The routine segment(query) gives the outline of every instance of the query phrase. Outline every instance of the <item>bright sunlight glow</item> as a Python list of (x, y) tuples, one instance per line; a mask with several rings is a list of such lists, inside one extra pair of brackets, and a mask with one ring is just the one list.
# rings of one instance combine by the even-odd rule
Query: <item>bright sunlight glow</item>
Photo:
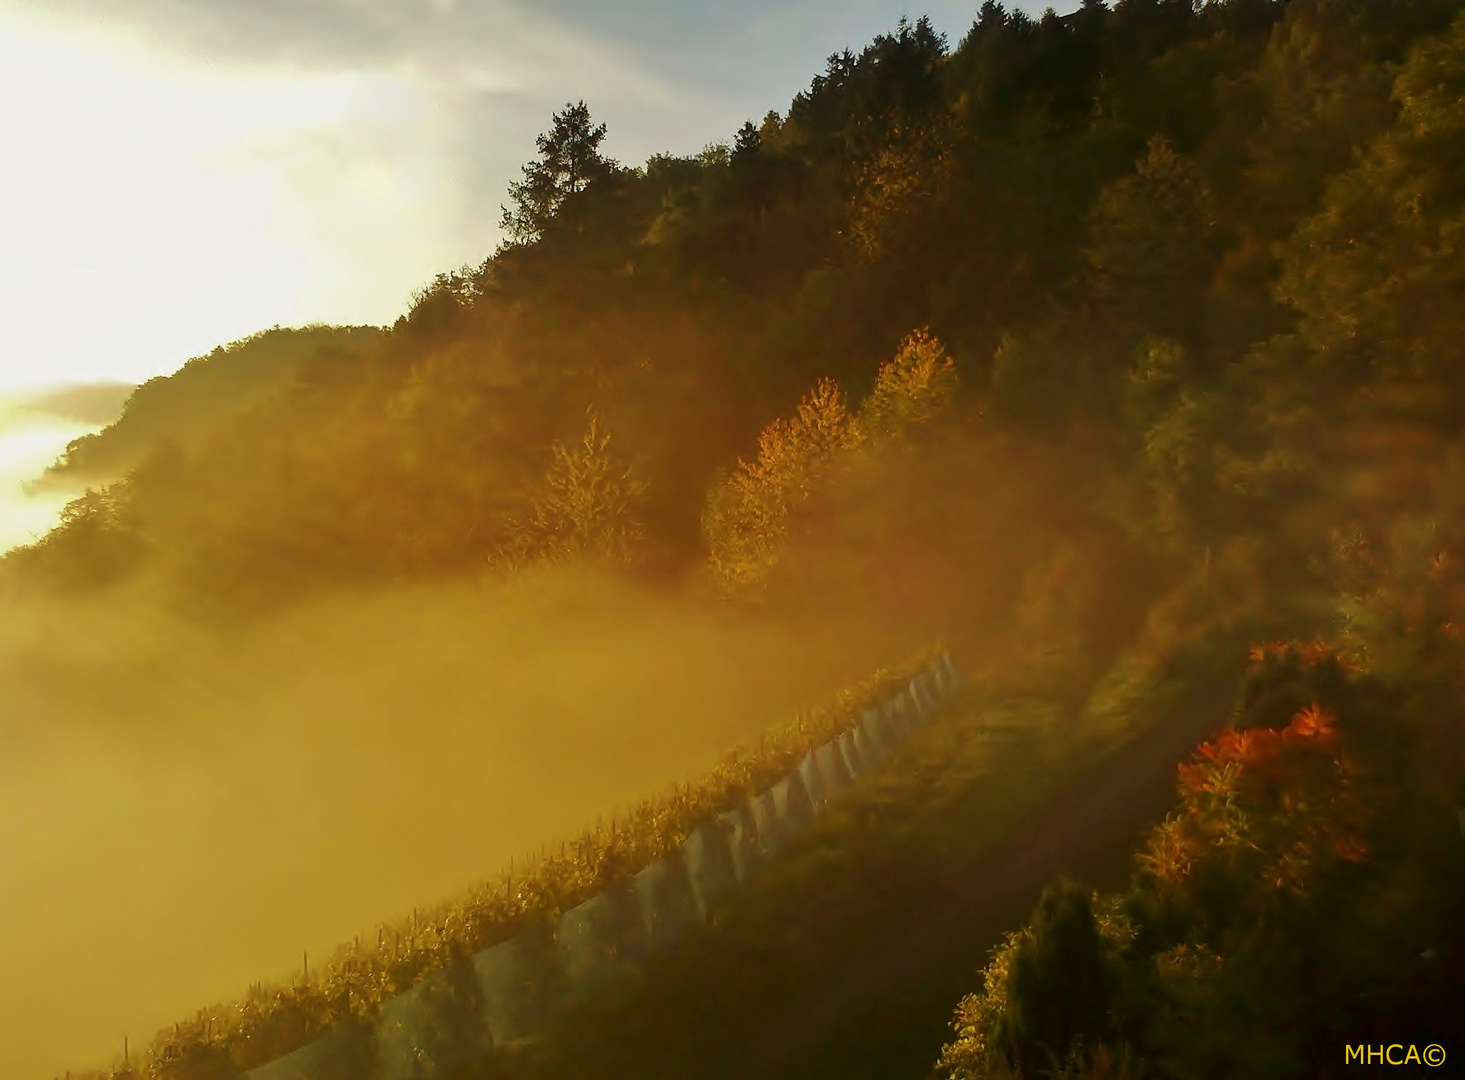
[(0, 96), (19, 106), (0, 111), (0, 141), (8, 158), (0, 186), (0, 388), (109, 377), (136, 380), (167, 371), (220, 343), (274, 324), (388, 322), (401, 312), (410, 292), (460, 253), (444, 250), (444, 192), (453, 179), (432, 146), (431, 102), (410, 81), (387, 74), (275, 72), (188, 64), (97, 33), (82, 35), (0, 12)]

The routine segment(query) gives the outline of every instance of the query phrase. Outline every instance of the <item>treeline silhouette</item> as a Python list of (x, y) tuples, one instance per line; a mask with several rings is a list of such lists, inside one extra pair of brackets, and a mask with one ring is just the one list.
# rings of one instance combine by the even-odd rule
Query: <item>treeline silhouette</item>
[[(152, 378), (128, 392), (120, 418), (114, 409), (106, 418), (113, 421), (103, 431), (74, 439), (47, 472), (47, 480), (111, 482), (121, 478), (151, 456), (174, 444), (186, 449), (203, 440), (217, 424), (296, 381), (310, 382), (321, 368), (335, 362), (350, 362), (377, 345), (384, 332), (374, 327), (345, 328), (312, 326), (297, 330), (273, 327), (189, 361), (173, 375)], [(94, 391), (69, 391), (69, 397)]]
[[(132, 470), (74, 505), (56, 533), (7, 559), (13, 578), (90, 587), (157, 565), (187, 593), (234, 603), (272, 603), (331, 585), (460, 571), (494, 562), (554, 491), (557, 445), (609, 457), (583, 467), (627, 485), (588, 512), (624, 520), (546, 521), (550, 531), (611, 529), (650, 572), (680, 572), (705, 558), (704, 521), (718, 472), (756, 450), (755, 435), (823, 378), (858, 399), (911, 330), (924, 327), (954, 358), (962, 379), (955, 424), (1068, 447), (1089, 476), (1066, 501), (1080, 514), (1096, 510), (1079, 492), (1109, 489), (1099, 516), (1165, 557), (1187, 558), (1244, 530), (1265, 529), (1359, 454), (1360, 426), (1402, 423), (1429, 434), (1450, 431), (1463, 402), (1451, 359), (1460, 313), (1449, 230), (1458, 213), (1455, 4), (1440, 0), (1274, 3), (1127, 2), (1033, 20), (989, 2), (955, 49), (924, 18), (837, 56), (787, 108), (688, 159), (660, 155), (633, 169), (604, 158), (599, 127), (583, 102), (558, 113), (503, 215), (511, 239), (480, 265), (439, 275), (377, 344), (358, 331), (307, 331), (277, 345), (265, 339), (197, 362), (218, 381), (189, 370), (139, 394), (116, 429), (74, 446), (57, 468)], [(171, 397), (209, 425), (151, 422), (142, 415)], [(218, 407), (285, 382), (246, 411)], [(284, 359), (297, 346), (316, 350), (307, 363)]]

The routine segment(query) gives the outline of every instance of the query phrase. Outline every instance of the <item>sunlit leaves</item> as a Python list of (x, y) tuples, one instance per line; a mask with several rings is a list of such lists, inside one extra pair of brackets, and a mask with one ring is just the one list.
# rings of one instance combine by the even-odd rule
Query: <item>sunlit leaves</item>
[(853, 416), (840, 389), (832, 380), (822, 379), (804, 397), (792, 417), (775, 419), (759, 435), (757, 457), (740, 463), (710, 492), (702, 523), (714, 581), (726, 592), (744, 590), (765, 580), (777, 564), (789, 533), (791, 516), (814, 497), (829, 466), (861, 446), (868, 453), (878, 453), (881, 441), (900, 438), (932, 423), (952, 405), (957, 385), (955, 365), (940, 342), (925, 329), (908, 334), (894, 358), (880, 366), (874, 390)]
[(933, 202), (943, 196), (942, 188), (948, 180), (951, 135), (946, 124), (934, 122), (903, 130), (892, 130), (889, 141), (878, 149), (860, 171), (848, 232), (858, 249), (868, 258), (878, 257), (915, 226)]
[(584, 558), (623, 564), (633, 560), (645, 531), (636, 513), (648, 486), (636, 477), (631, 467), (611, 450), (611, 436), (601, 429), (599, 417), (592, 409), (587, 415), (587, 427), (579, 443), (568, 446), (556, 442), (552, 448), (552, 459), (539, 492), (526, 518), (510, 520), (508, 538), (495, 553), (494, 562), (510, 566)]
[(1228, 729), (1199, 747), (1191, 762), (1180, 766), (1180, 807), (1154, 834), (1141, 860), (1160, 887), (1185, 891), (1205, 873), (1223, 873), (1240, 888), (1249, 880), (1262, 887), (1243, 902), (1246, 909), (1270, 904), (1275, 897), (1305, 895), (1332, 864), (1360, 861), (1369, 851), (1363, 834), (1368, 815), (1354, 784), (1354, 769), (1342, 752), (1335, 717), (1314, 705), (1299, 710), (1285, 728)]
[(753, 585), (765, 578), (775, 565), (788, 530), (790, 513), (809, 498), (820, 474), (838, 450), (850, 444), (853, 434), (843, 395), (831, 380), (822, 380), (804, 398), (792, 418), (778, 418), (760, 434), (756, 459), (742, 462), (711, 493), (702, 520), (714, 579), (729, 590)]
[(869, 436), (893, 436), (917, 429), (934, 421), (951, 407), (957, 388), (957, 376), (955, 364), (940, 341), (931, 334), (927, 327), (907, 335), (893, 359), (881, 364), (873, 391), (863, 404), (856, 419), (859, 430)]
[(1427, 378), (1454, 397), (1447, 404), (1460, 409), (1461, 381), (1453, 357), (1465, 329), (1465, 189), (1457, 165), (1465, 148), (1465, 18), (1461, 18), (1449, 34), (1418, 46), (1396, 79), (1393, 94), (1401, 112), (1392, 127), (1370, 145), (1355, 167), (1331, 183), (1319, 213), (1303, 224), (1289, 242), (1278, 294), (1299, 312), (1303, 336), (1334, 373), (1356, 379), (1371, 376), (1405, 381)]
[(1113, 898), (1090, 895), (1068, 882), (1047, 889), (1028, 925), (1003, 937), (982, 973), (982, 989), (961, 999), (951, 1025), (956, 1037), (944, 1047), (936, 1067), (951, 1080), (979, 1080), (1010, 1076), (1127, 1076), (1127, 1052), (1106, 1047), (1102, 1037), (1111, 1033), (1117, 1020), (1117, 960), (1133, 943), (1135, 929)]

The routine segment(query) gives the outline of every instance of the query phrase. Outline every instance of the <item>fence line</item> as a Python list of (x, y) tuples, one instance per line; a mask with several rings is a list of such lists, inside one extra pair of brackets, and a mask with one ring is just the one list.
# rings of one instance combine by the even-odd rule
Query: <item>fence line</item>
[(855, 723), (806, 755), (772, 786), (725, 812), (697, 824), (680, 848), (559, 916), (553, 926), (536, 927), (431, 974), (417, 986), (388, 1000), (371, 1027), (338, 1028), (293, 1052), (243, 1074), (243, 1080), (429, 1080), (449, 1074), (496, 1048), (504, 1048), (536, 1031), (557, 1009), (633, 979), (645, 959), (708, 921), (712, 913), (793, 840), (843, 788), (875, 770), (964, 686), (965, 679), (945, 650), (902, 689), (878, 707), (863, 709)]

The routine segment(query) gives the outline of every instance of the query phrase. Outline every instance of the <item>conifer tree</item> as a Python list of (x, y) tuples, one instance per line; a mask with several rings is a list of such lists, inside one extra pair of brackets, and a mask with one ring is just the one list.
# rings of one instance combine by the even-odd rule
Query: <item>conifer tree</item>
[(588, 106), (581, 100), (554, 114), (550, 131), (536, 137), (540, 158), (523, 166), (524, 181), (510, 184), (509, 191), (512, 207), (503, 207), (500, 225), (514, 244), (530, 244), (541, 238), (566, 200), (581, 193), (591, 184), (614, 174), (618, 167), (616, 162), (603, 156), (598, 149), (607, 132), (606, 124), (594, 124)]

